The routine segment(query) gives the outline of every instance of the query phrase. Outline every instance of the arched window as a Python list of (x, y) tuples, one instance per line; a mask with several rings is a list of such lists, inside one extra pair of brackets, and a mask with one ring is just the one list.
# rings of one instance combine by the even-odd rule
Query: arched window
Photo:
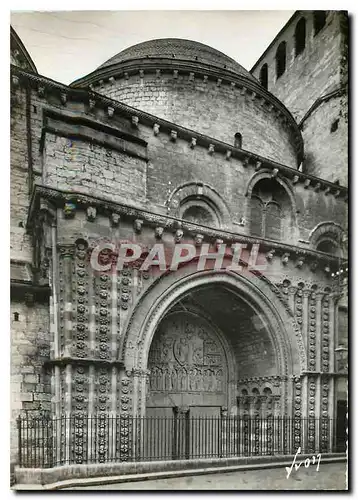
[(340, 256), (340, 252), (338, 244), (330, 239), (324, 239), (319, 242), (317, 246), (317, 250), (326, 253), (338, 256)]
[(235, 148), (237, 148), (241, 149), (242, 147), (242, 135), (240, 133), (236, 133), (235, 136), (234, 144)]
[(285, 72), (286, 68), (286, 42), (282, 41), (279, 45), (276, 52), (276, 78), (278, 78)]
[(265, 178), (258, 181), (255, 185), (252, 191), (250, 206), (250, 232), (252, 236), (258, 236), (269, 239), (278, 240), (288, 238), (290, 234), (292, 221), (291, 214), (292, 208), (290, 199), (286, 191), (275, 179)]
[(261, 68), (259, 76), (259, 80), (262, 86), (266, 89), (268, 88), (268, 65), (265, 63)]
[(217, 207), (210, 200), (205, 197), (198, 195), (189, 196), (183, 200), (180, 204), (179, 210), (179, 214), (180, 218), (193, 223), (213, 227), (220, 227), (220, 221)]
[(251, 223), (251, 235), (256, 236), (263, 237), (263, 211), (264, 205), (259, 197), (255, 196), (252, 196), (251, 201), (251, 213), (250, 217)]
[(280, 240), (281, 238), (281, 208), (279, 204), (273, 201), (267, 203), (266, 207), (265, 228), (265, 236), (271, 239)]
[(326, 11), (314, 11), (313, 15), (314, 23), (314, 35), (317, 35), (322, 29), (325, 25), (326, 21)]
[(295, 56), (297, 56), (304, 51), (305, 47), (306, 39), (306, 20), (302, 17), (298, 22), (296, 26), (295, 33)]

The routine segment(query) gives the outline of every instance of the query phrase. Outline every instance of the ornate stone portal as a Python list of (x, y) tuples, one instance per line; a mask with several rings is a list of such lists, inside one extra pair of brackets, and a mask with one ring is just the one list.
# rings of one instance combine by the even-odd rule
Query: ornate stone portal
[(227, 358), (218, 332), (203, 318), (193, 313), (187, 312), (175, 312), (166, 316), (159, 326), (150, 349), (148, 367), (150, 371), (147, 403), (147, 407), (162, 407), (166, 408), (188, 406), (219, 407), (227, 405)]

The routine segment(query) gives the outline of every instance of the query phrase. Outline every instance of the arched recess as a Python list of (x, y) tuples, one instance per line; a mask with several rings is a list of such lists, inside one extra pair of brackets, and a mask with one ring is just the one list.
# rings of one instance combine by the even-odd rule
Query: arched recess
[[(170, 195), (167, 201), (168, 208), (171, 215), (180, 218), (184, 215), (186, 210), (194, 211), (194, 207), (197, 207), (197, 211), (205, 211), (211, 216), (213, 223), (211, 227), (218, 227), (224, 229), (231, 229), (231, 217), (229, 209), (227, 205), (223, 199), (215, 189), (207, 184), (197, 181), (183, 184), (175, 188)], [(211, 224), (202, 224), (206, 226)]]
[[(258, 213), (255, 215), (255, 206), (258, 211), (260, 204), (263, 209), (263, 201), (255, 191), (255, 188), (261, 181), (266, 180), (277, 183), (284, 191), (287, 197), (287, 200), (284, 213), (278, 215), (279, 217), (283, 217), (284, 224), (282, 230), (281, 238), (273, 238), (268, 236), (264, 236), (270, 239), (279, 239), (289, 241), (297, 241), (299, 238), (299, 234), (297, 224), (297, 205), (294, 193), (291, 187), (287, 181), (279, 176), (272, 178), (272, 171), (267, 169), (254, 174), (248, 182), (245, 193), (246, 200), (245, 211), (245, 219), (250, 222), (250, 229), (251, 227), (252, 218), (255, 217), (256, 225), (254, 223), (254, 227), (259, 227), (260, 225), (258, 221)], [(263, 220), (261, 226), (262, 232), (264, 232)], [(270, 203), (268, 199), (265, 202)], [(273, 199), (272, 202), (278, 201)], [(258, 236), (260, 234), (252, 234)]]
[[(284, 303), (280, 301), (269, 282), (253, 275), (249, 277), (229, 271), (217, 271), (209, 270), (197, 272), (194, 266), (190, 265), (180, 269), (175, 273), (168, 273), (155, 281), (140, 300), (135, 308), (124, 329), (119, 348), (119, 359), (124, 363), (126, 370), (141, 373), (145, 373), (147, 369), (148, 357), (153, 338), (160, 323), (167, 313), (189, 293), (195, 293), (204, 286), (223, 287), (248, 305), (263, 322), (272, 343), (276, 358), (278, 374), (285, 379), (285, 411), (290, 411), (289, 400), (290, 384), (288, 380), (291, 375), (297, 375), (306, 367), (306, 353), (300, 329), (296, 323), (292, 314)], [(145, 403), (146, 381), (142, 379), (134, 389), (133, 404), (134, 411), (145, 414)], [(233, 406), (235, 395), (232, 390), (229, 399), (229, 404)]]
[(338, 224), (332, 221), (328, 221), (320, 223), (310, 232), (309, 236), (309, 240), (311, 248), (328, 253), (331, 253), (338, 256), (342, 257), (344, 246), (344, 229)]

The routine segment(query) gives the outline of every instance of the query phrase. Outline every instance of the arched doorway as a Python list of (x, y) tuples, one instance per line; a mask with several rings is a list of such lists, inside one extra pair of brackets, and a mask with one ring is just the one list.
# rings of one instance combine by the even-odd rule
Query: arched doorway
[[(265, 417), (272, 415), (282, 416), (290, 414), (292, 397), (292, 375), (298, 373), (305, 362), (302, 338), (289, 313), (287, 303), (269, 281), (255, 276), (245, 276), (230, 272), (214, 271), (193, 272), (188, 268), (183, 268), (174, 273), (166, 275), (152, 285), (132, 316), (122, 346), (127, 371), (133, 365), (134, 377), (133, 407), (139, 416), (143, 418), (143, 456), (162, 459), (185, 458), (199, 456), (224, 456), (231, 446), (236, 446), (241, 435), (248, 435), (255, 440), (258, 434), (247, 429), (226, 428), (225, 416), (246, 415), (252, 419), (262, 412)], [(230, 418), (230, 425), (242, 425), (242, 419)]]

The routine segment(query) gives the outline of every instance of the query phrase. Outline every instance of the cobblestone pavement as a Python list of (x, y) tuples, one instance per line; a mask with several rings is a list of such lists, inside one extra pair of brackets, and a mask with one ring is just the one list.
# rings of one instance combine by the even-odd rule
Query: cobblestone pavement
[(84, 489), (89, 490), (209, 490), (330, 490), (346, 490), (346, 463), (333, 463), (327, 464), (321, 463), (318, 472), (315, 465), (306, 468), (302, 465), (298, 471), (293, 470), (288, 480), (285, 468), (263, 469), (259, 470), (245, 471), (173, 478), (104, 485), (85, 488), (70, 488), (74, 490)]

